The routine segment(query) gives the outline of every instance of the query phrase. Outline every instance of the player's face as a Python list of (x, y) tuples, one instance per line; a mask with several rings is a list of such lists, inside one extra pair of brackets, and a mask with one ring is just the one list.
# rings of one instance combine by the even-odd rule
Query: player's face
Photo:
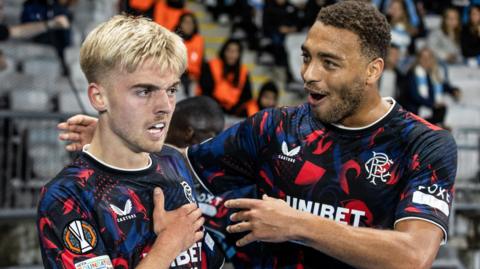
[(301, 74), (304, 81), (304, 86), (308, 96), (308, 101), (316, 118), (326, 123), (340, 123), (350, 116), (354, 114), (361, 104), (365, 89), (366, 70), (368, 63), (362, 54), (361, 49), (357, 35), (347, 30), (324, 25), (322, 22), (316, 22), (309, 31), (306, 39), (302, 47), (303, 63), (301, 70)]
[(176, 101), (176, 93), (179, 82), (179, 76), (174, 72), (162, 70), (147, 61), (139, 66), (136, 71), (129, 73), (127, 71), (117, 72), (108, 77), (106, 92), (108, 105), (107, 112), (107, 122), (112, 134), (112, 139), (119, 139), (121, 143), (134, 152), (156, 152), (160, 151), (163, 145), (167, 132)]

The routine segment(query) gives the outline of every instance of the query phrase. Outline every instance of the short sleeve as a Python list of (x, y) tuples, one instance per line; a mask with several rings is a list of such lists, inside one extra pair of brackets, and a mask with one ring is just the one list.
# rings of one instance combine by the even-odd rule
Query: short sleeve
[(411, 158), (412, 160), (409, 166), (409, 175), (404, 189), (401, 193), (398, 206), (396, 210), (396, 219), (395, 224), (406, 219), (421, 219), (439, 226), (444, 231), (444, 242), (447, 238), (448, 223), (454, 192), (454, 183), (456, 174), (457, 160), (457, 148), (453, 138), (447, 131), (435, 131), (431, 137), (415, 142), (419, 145), (413, 148), (418, 148), (412, 154)]
[[(105, 246), (99, 233), (99, 229), (93, 217), (93, 213), (89, 210), (82, 198), (81, 194), (75, 191), (75, 186), (64, 185), (57, 183), (53, 183), (44, 187), (38, 209), (37, 226), (39, 234), (41, 251), (45, 268), (113, 268), (110, 258), (106, 253)], [(96, 267), (102, 265), (106, 267)]]
[(258, 179), (257, 174), (258, 169), (257, 165), (263, 148), (268, 144), (272, 135), (271, 133), (273, 121), (273, 110), (264, 110), (228, 129), (217, 136), (201, 144), (192, 146), (187, 150), (188, 160), (194, 172), (202, 184), (206, 189), (214, 194), (220, 194), (232, 189), (241, 188), (256, 183)]

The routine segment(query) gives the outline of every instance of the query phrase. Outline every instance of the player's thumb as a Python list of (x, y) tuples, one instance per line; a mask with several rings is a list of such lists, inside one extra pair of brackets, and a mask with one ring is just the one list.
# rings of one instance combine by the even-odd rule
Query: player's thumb
[(164, 211), (164, 195), (162, 189), (158, 187), (157, 186), (154, 190), (154, 206), (156, 210)]
[(276, 200), (276, 199), (271, 197), (266, 194), (263, 194), (262, 196), (262, 200), (266, 201), (271, 200)]

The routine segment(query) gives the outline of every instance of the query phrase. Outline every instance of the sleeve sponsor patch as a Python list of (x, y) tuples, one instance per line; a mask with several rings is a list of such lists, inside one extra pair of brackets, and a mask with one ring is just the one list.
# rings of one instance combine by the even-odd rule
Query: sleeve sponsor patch
[(422, 192), (417, 190), (418, 191), (415, 191), (413, 195), (412, 202), (418, 204), (427, 205), (431, 207), (439, 210), (443, 213), (448, 217), (449, 215), (449, 209), (448, 204), (444, 201), (435, 197), (434, 196), (430, 194), (426, 194)]
[(76, 254), (84, 254), (89, 252), (95, 248), (98, 240), (95, 230), (92, 225), (87, 222), (83, 220), (73, 220), (64, 228), (63, 237), (64, 244), (67, 249)]
[(205, 233), (205, 242), (207, 246), (208, 246), (211, 251), (213, 251), (215, 243), (214, 241), (209, 234), (210, 233)]
[(104, 255), (102, 256), (96, 257), (83, 261), (76, 263), (75, 264), (75, 269), (112, 269), (114, 268), (109, 257), (110, 256)]

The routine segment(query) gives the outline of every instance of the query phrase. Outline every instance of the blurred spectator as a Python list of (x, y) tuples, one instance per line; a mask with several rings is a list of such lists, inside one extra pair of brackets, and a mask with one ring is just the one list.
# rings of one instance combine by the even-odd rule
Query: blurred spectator
[(259, 41), (260, 35), (259, 30), (256, 24), (255, 25), (256, 10), (253, 6), (249, 4), (249, 1), (243, 0), (236, 0), (232, 7), (234, 11), (232, 15), (233, 19), (232, 23), (231, 32), (233, 34), (237, 33), (238, 30), (241, 30), (243, 35), (244, 35), (248, 44), (248, 48), (251, 50), (258, 50), (259, 48), (258, 39)]
[(128, 0), (127, 8), (127, 12), (129, 11), (136, 16), (140, 14), (153, 17), (153, 20), (168, 29), (173, 31), (178, 24), (181, 16), (186, 13), (191, 13), (185, 6), (185, 0)]
[(431, 49), (425, 47), (418, 52), (416, 63), (407, 75), (408, 86), (402, 94), (404, 94), (403, 103), (400, 103), (404, 108), (416, 114), (418, 114), (420, 106), (428, 108), (432, 111), (432, 116), (426, 119), (434, 124), (443, 125), (447, 110), (444, 100), (444, 96), (446, 93), (451, 94), (455, 101), (458, 101), (460, 97), (460, 89), (451, 86), (446, 78), (446, 70), (439, 65), (435, 58)]
[(232, 7), (234, 3), (234, 1), (230, 0), (206, 0), (207, 10), (211, 13), (213, 18), (215, 22), (219, 22), (221, 24), (225, 24), (229, 21), (228, 17), (231, 17), (234, 13), (234, 11)]
[(462, 53), (466, 60), (469, 65), (474, 66), (478, 66), (480, 63), (480, 6), (472, 6), (469, 13), (469, 18), (468, 22), (464, 27), (462, 31), (461, 40)]
[(70, 24), (67, 17), (64, 15), (54, 16), (52, 19), (46, 21), (26, 23), (10, 26), (0, 23), (0, 41), (4, 41), (10, 38), (30, 38), (39, 34), (46, 32), (51, 29), (66, 29), (70, 27)]
[(1, 72), (7, 69), (8, 66), (6, 57), (5, 56), (2, 50), (0, 50), (0, 72)]
[(286, 34), (297, 32), (301, 27), (301, 23), (298, 16), (298, 12), (297, 8), (289, 3), (288, 0), (266, 0), (266, 4), (264, 9), (263, 24), (264, 35), (272, 41), (271, 45), (264, 50), (273, 53), (275, 64), (278, 66), (284, 67), (286, 71), (286, 76), (287, 82), (293, 81), (293, 76), (291, 75), (291, 71), (288, 64), (288, 58), (284, 43)]
[(264, 83), (261, 87), (257, 99), (253, 99), (245, 104), (245, 110), (243, 111), (241, 116), (248, 116), (248, 117), (253, 115), (259, 111), (268, 108), (272, 108), (277, 107), (278, 103), (279, 96), (279, 92), (278, 88), (274, 82), (270, 80)]
[(211, 60), (206, 64), (203, 65), (199, 84), (199, 93), (212, 97), (219, 103), (227, 114), (233, 115), (237, 115), (242, 106), (252, 98), (252, 94), (250, 78), (248, 70), (246, 66), (242, 64), (242, 45), (237, 39), (229, 39), (224, 43), (219, 52), (218, 57)]
[(452, 0), (434, 0), (436, 1), (428, 0), (417, 0), (417, 2), (421, 2), (427, 12), (435, 14), (441, 14), (452, 5)]
[(212, 98), (205, 96), (198, 96), (185, 99), (177, 103), (171, 120), (170, 125), (165, 142), (179, 148), (182, 148), (190, 146), (194, 144), (198, 144), (210, 138), (215, 136), (223, 130), (225, 122), (224, 116), (221, 107)]
[(417, 34), (417, 28), (410, 22), (409, 15), (407, 11), (407, 6), (403, 0), (391, 0), (390, 4), (387, 11), (387, 18), (390, 24), (391, 28), (391, 33), (392, 43), (399, 48), (400, 52), (400, 57), (401, 65), (404, 64), (408, 56), (408, 47), (412, 44), (413, 36)]
[(199, 31), (198, 21), (193, 13), (185, 13), (179, 18), (179, 22), (174, 31), (179, 34), (183, 39), (187, 49), (187, 58), (188, 64), (186, 73), (181, 78), (183, 86), (185, 90), (186, 96), (190, 95), (189, 89), (192, 80), (198, 82), (200, 78), (201, 69), (204, 57), (204, 40)]
[(400, 58), (400, 54), (399, 49), (395, 45), (391, 45), (388, 50), (386, 59), (385, 60), (385, 67), (379, 83), (380, 93), (382, 97), (391, 97), (395, 98), (399, 103), (400, 94), (404, 88), (405, 76), (398, 67), (398, 65)]
[[(21, 17), (22, 23), (53, 21), (56, 16), (66, 16), (70, 22), (72, 19), (72, 15), (69, 8), (75, 1), (61, 0), (55, 0), (51, 1), (47, 0), (26, 0), (23, 5)], [(38, 43), (52, 45), (55, 49), (62, 65), (64, 74), (68, 74), (68, 68), (66, 64), (64, 52), (71, 42), (71, 32), (70, 27), (66, 28), (56, 28), (44, 33), (34, 36), (32, 40)]]
[(308, 28), (312, 26), (315, 21), (318, 14), (318, 13), (322, 7), (332, 4), (336, 2), (335, 0), (308, 0), (308, 1), (305, 6), (304, 13), (305, 11), (304, 18), (303, 27)]
[(447, 8), (443, 13), (442, 18), (441, 27), (431, 32), (428, 37), (428, 45), (432, 50), (437, 58), (445, 63), (452, 64), (461, 62), (462, 56), (460, 47), (461, 25), (460, 15), (458, 10), (454, 8)]

